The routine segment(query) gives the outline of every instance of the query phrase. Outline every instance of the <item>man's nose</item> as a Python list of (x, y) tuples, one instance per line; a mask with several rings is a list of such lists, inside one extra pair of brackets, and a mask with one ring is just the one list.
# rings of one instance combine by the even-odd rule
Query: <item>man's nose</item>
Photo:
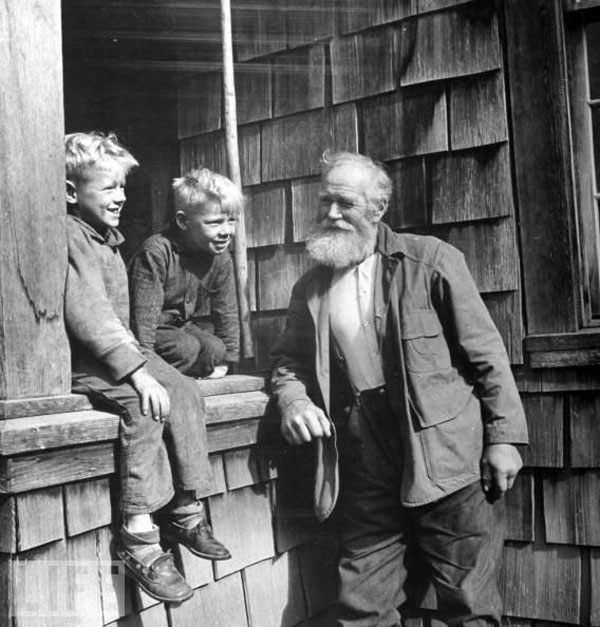
[(329, 205), (325, 213), (325, 217), (332, 221), (338, 220), (343, 217), (343, 213), (340, 208), (336, 201), (332, 201)]

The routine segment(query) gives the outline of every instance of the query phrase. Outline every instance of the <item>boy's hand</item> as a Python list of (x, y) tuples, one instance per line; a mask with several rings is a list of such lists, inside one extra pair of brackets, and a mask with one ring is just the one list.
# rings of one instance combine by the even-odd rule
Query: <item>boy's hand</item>
[(152, 417), (155, 421), (159, 421), (163, 422), (167, 419), (170, 412), (170, 402), (168, 394), (164, 387), (142, 367), (131, 374), (129, 378), (132, 385), (140, 397), (141, 403), (141, 411), (143, 415), (148, 415), (149, 409), (152, 413)]

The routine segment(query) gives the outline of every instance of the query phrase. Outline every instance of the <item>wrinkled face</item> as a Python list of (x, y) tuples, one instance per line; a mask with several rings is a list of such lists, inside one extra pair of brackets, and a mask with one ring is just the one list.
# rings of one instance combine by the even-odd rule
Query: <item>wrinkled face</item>
[(202, 205), (197, 205), (189, 208), (186, 212), (178, 211), (176, 217), (177, 223), (182, 232), (183, 240), (186, 246), (190, 249), (215, 255), (224, 253), (228, 248), (235, 230), (236, 217), (223, 211), (218, 202), (209, 202)]
[(72, 207), (75, 215), (101, 232), (105, 231), (107, 227), (115, 227), (119, 225), (121, 211), (126, 199), (124, 189), (126, 176), (122, 166), (111, 160), (105, 160), (87, 168), (82, 178), (77, 181), (67, 181), (67, 201)]

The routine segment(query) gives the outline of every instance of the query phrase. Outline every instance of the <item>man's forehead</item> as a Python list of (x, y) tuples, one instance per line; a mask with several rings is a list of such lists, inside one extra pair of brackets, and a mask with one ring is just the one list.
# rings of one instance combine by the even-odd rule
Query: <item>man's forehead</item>
[(329, 171), (322, 177), (321, 186), (321, 191), (329, 190), (343, 191), (349, 193), (359, 193), (366, 194), (370, 187), (371, 183), (370, 177), (368, 171), (359, 164), (350, 163), (337, 165)]

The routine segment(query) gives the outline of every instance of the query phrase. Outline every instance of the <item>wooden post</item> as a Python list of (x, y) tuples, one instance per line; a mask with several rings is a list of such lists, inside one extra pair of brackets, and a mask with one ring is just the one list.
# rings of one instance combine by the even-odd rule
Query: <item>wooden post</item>
[[(230, 0), (221, 0), (221, 15), (223, 66), (223, 78), (226, 148), (229, 177), (241, 190), (242, 186), (239, 157), (237, 126), (236, 99), (234, 78), (231, 15)], [(241, 354), (243, 358), (252, 358), (254, 354), (250, 322), (250, 314), (248, 292), (248, 278), (244, 211), (239, 216), (234, 243), (234, 258), (236, 270), (236, 283), (240, 315), (241, 347)]]
[(0, 322), (0, 418), (7, 400), (69, 395), (70, 387), (70, 354), (64, 327), (62, 306), (67, 265), (63, 135), (64, 131), (60, 0), (0, 2), (0, 84), (3, 88), (0, 103)]

